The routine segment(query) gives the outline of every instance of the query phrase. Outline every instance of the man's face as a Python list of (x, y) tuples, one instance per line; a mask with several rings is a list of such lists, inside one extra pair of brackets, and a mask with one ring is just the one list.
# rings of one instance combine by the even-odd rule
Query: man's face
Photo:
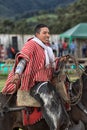
[(36, 37), (39, 39), (45, 44), (49, 43), (49, 38), (50, 34), (49, 33), (49, 29), (46, 27), (42, 27), (44, 28), (41, 28), (39, 33), (36, 33)]

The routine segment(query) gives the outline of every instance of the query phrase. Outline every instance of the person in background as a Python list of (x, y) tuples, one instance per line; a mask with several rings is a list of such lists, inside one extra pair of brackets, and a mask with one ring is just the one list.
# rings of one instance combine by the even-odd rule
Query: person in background
[(85, 40), (82, 46), (82, 56), (83, 58), (87, 57), (87, 44)]
[(7, 52), (7, 54), (8, 58), (13, 59), (15, 59), (16, 51), (10, 43), (6, 50)]
[(68, 44), (66, 38), (62, 44), (63, 48), (63, 55), (67, 55), (68, 53)]
[(2, 43), (0, 46), (0, 56), (3, 61), (5, 58), (5, 52), (4, 45)]
[(55, 43), (53, 42), (52, 41), (51, 47), (55, 56), (57, 56), (57, 47)]
[(63, 56), (63, 47), (62, 40), (60, 38), (58, 42), (58, 47), (59, 51), (57, 52), (59, 52), (58, 56), (60, 57)]
[[(22, 49), (19, 53), (17, 53), (15, 60), (15, 64), (12, 70), (7, 79), (5, 87), (2, 89), (2, 93), (4, 94), (7, 93), (12, 94), (16, 92), (19, 88), (22, 90), (28, 91), (29, 92), (35, 85), (40, 84), (39, 88), (41, 85), (43, 89), (43, 85), (47, 86), (45, 87), (46, 88), (49, 83), (52, 79), (53, 78), (53, 74), (56, 68), (56, 64), (55, 62), (56, 60), (51, 47), (48, 46), (50, 34), (48, 26), (44, 24), (38, 24), (35, 28), (35, 36), (27, 41)], [(49, 118), (53, 118), (51, 123), (55, 129), (56, 130), (57, 128), (57, 114), (55, 115), (50, 110), (49, 108), (45, 108), (46, 111), (48, 109), (51, 114), (50, 117), (48, 112), (47, 114), (49, 122), (49, 124), (46, 117), (45, 116), (45, 112), (43, 112), (44, 117), (47, 122), (50, 128), (50, 120)], [(66, 56), (64, 57), (59, 59), (60, 63), (62, 61), (66, 61)], [(50, 104), (53, 109), (55, 109), (54, 106), (53, 107), (50, 100)], [(47, 95), (48, 98), (45, 100), (48, 100), (50, 95)], [(13, 84), (16, 84), (16, 91), (15, 89), (15, 85)], [(52, 117), (51, 116), (55, 116), (55, 119)], [(40, 99), (44, 102), (42, 98)], [(41, 106), (44, 107), (44, 106), (45, 105)], [(12, 84), (9, 83), (11, 82)], [(55, 105), (57, 104), (56, 102)], [(44, 90), (46, 91), (48, 90)], [(39, 92), (39, 89), (38, 90)]]
[(70, 54), (74, 56), (75, 56), (75, 52), (77, 47), (76, 44), (75, 40), (72, 40), (72, 41), (69, 46)]
[(1, 43), (0, 45), (0, 60), (1, 58)]

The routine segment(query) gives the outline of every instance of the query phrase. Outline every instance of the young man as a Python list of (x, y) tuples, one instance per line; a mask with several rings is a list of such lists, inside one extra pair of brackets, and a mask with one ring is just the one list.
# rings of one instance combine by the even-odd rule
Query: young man
[[(15, 64), (12, 71), (9, 75), (6, 84), (7, 85), (3, 88), (2, 93), (7, 93), (11, 94), (15, 92), (15, 88), (14, 84), (17, 84), (16, 85), (16, 92), (19, 88), (22, 90), (29, 91), (34, 86), (38, 83), (40, 83), (40, 86), (46, 85), (47, 87), (48, 82), (52, 80), (53, 73), (56, 65), (55, 64), (55, 58), (52, 49), (48, 46), (50, 34), (49, 35), (49, 30), (48, 26), (43, 24), (40, 24), (35, 27), (35, 37), (28, 40), (25, 44), (21, 51), (17, 54), (15, 62)], [(54, 129), (57, 129), (57, 121), (55, 124), (55, 118), (52, 122)], [(13, 83), (13, 84), (10, 84), (10, 82)], [(66, 58), (62, 60), (66, 60)], [(56, 114), (55, 116), (57, 116)], [(39, 89), (38, 90), (39, 92)], [(43, 99), (42, 100), (43, 102)], [(43, 114), (44, 116), (44, 113)], [(49, 126), (49, 123), (48, 124)]]

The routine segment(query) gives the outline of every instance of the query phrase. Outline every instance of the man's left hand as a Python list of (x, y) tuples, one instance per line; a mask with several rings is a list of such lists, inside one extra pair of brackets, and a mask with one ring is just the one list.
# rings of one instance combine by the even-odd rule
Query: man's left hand
[(67, 60), (67, 56), (63, 56), (60, 58), (60, 62), (66, 62)]

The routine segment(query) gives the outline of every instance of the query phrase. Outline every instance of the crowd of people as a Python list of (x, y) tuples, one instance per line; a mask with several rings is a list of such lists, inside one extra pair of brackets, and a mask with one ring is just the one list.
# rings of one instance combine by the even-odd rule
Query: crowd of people
[[(71, 42), (70, 44), (69, 41), (65, 39), (66, 40), (59, 39), (58, 42), (55, 43), (53, 40), (52, 43), (48, 43), (51, 47), (53, 51), (55, 56), (60, 57), (65, 55), (70, 54), (73, 56), (76, 56), (77, 52), (78, 49), (76, 40), (74, 38)], [(15, 55), (16, 55), (18, 51), (19, 53), (19, 50), (16, 50), (11, 44), (7, 45), (9, 46), (5, 48), (4, 45), (5, 44), (0, 44), (0, 59), (2, 60), (10, 58), (11, 59), (15, 59)], [(82, 50), (81, 55), (82, 59), (83, 58), (87, 57), (87, 43), (85, 39), (82, 43), (81, 52)]]
[[(60, 57), (65, 55), (69, 54), (73, 56), (74, 56), (78, 55), (77, 50), (78, 52), (78, 48), (77, 44), (78, 44), (76, 40), (77, 39), (72, 39), (72, 40), (70, 43), (69, 41), (65, 39), (66, 40), (59, 39), (57, 43), (56, 43), (52, 41), (51, 45), (51, 49), (52, 48), (55, 55), (56, 56)], [(82, 58), (86, 58), (87, 56), (87, 41), (86, 40), (82, 40), (84, 41), (81, 41), (81, 47), (79, 51), (81, 50), (81, 52), (79, 53), (81, 57)]]
[(53, 50), (53, 53), (55, 48), (55, 53), (54, 54), (59, 57), (69, 54), (73, 55), (74, 57), (77, 50), (77, 42), (76, 44), (75, 40), (71, 40), (73, 41), (69, 44), (67, 40), (65, 39), (63, 42), (62, 39), (59, 39), (58, 43), (55, 44), (54, 42), (54, 49), (53, 46), (53, 41), (51, 46)]

